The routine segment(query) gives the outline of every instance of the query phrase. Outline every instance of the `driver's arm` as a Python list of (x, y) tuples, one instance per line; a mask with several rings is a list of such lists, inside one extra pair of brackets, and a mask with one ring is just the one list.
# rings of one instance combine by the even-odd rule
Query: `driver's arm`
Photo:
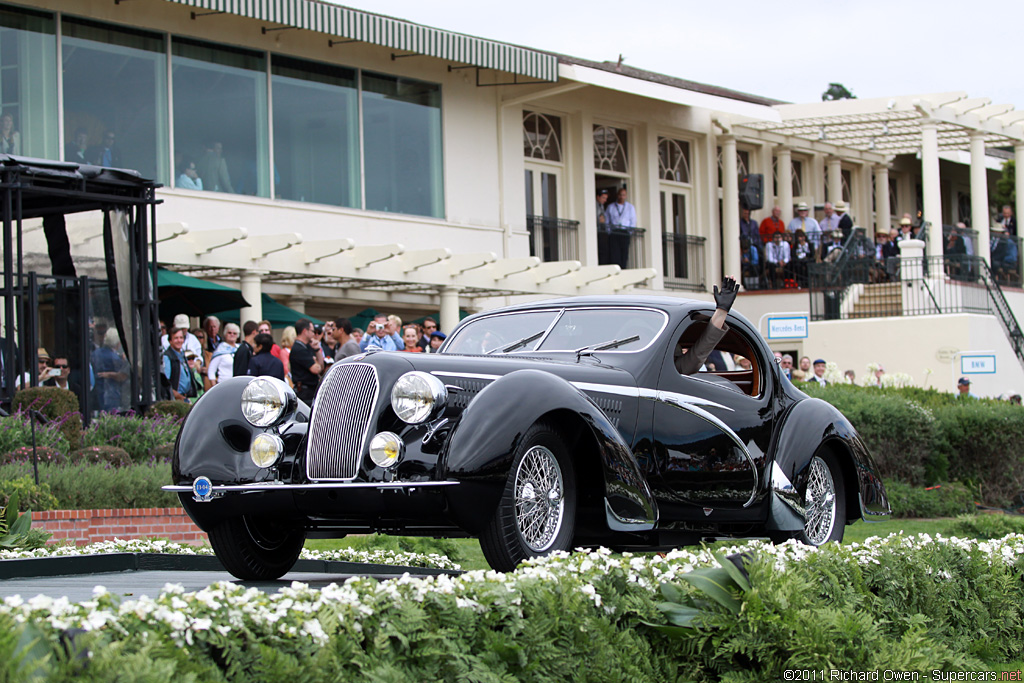
[(704, 364), (710, 354), (725, 335), (729, 329), (725, 321), (739, 290), (739, 286), (732, 277), (726, 277), (723, 281), (722, 287), (715, 286), (713, 291), (716, 302), (716, 309), (709, 323), (694, 346), (685, 355), (677, 344), (674, 360), (677, 371), (681, 374), (691, 374), (698, 371)]

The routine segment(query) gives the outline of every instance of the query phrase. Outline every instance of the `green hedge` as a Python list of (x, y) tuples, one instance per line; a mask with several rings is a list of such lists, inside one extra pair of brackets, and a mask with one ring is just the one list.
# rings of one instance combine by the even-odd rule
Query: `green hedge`
[(823, 387), (800, 385), (808, 394), (829, 402), (842, 412), (858, 430), (872, 454), (887, 485), (895, 479), (916, 486), (934, 485), (941, 482), (959, 481), (967, 485), (987, 504), (1005, 506), (1024, 489), (1024, 407), (994, 400), (958, 400), (950, 394), (916, 388), (892, 389), (838, 385)]
[[(10, 416), (0, 418), (0, 453), (6, 454), (32, 444), (32, 426), (28, 418), (23, 414), (16, 413)], [(68, 454), (69, 444), (56, 423), (52, 422), (45, 425), (35, 424), (35, 438), (37, 447), (41, 446), (54, 449), (62, 454)]]
[(15, 412), (31, 409), (38, 410), (50, 420), (55, 422), (71, 449), (79, 448), (82, 434), (82, 419), (79, 409), (78, 399), (75, 393), (69, 390), (56, 387), (34, 387), (17, 391), (13, 399), (13, 403)]
[(5, 507), (11, 497), (16, 495), (19, 502), (19, 507), (22, 511), (29, 510), (35, 511), (61, 509), (60, 503), (52, 493), (48, 484), (42, 481), (36, 486), (29, 467), (29, 473), (18, 476), (16, 472), (11, 472), (12, 476), (7, 476), (10, 467), (6, 466), (0, 470), (0, 507)]
[(174, 443), (181, 426), (181, 421), (176, 418), (159, 416), (148, 418), (141, 418), (136, 416), (102, 415), (93, 420), (88, 430), (84, 433), (83, 446), (116, 446), (125, 450), (134, 462), (139, 463), (151, 462), (153, 458), (153, 451), (159, 447)]
[[(159, 489), (171, 482), (170, 464), (166, 463), (142, 463), (127, 467), (112, 467), (106, 463), (96, 464), (80, 463), (68, 465), (39, 464), (40, 487), (52, 494), (53, 500), (45, 499), (42, 493), (36, 494), (46, 504), (34, 503), (32, 510), (173, 507), (181, 506), (177, 496)], [(33, 490), (31, 463), (18, 463), (3, 466), (0, 470), (0, 493), (13, 481), (28, 478), (28, 487)], [(20, 500), (29, 501), (29, 497), (22, 495)]]
[(885, 485), (894, 518), (928, 518), (951, 517), (974, 512), (976, 495), (971, 489), (959, 482), (951, 482), (931, 487), (915, 487), (897, 480), (886, 480)]

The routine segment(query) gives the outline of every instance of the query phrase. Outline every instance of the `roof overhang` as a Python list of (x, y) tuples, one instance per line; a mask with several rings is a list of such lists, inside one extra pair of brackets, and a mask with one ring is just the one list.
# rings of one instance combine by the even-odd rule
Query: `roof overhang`
[(760, 136), (771, 135), (793, 140), (800, 144), (826, 144), (859, 152), (889, 156), (917, 153), (921, 149), (922, 124), (932, 122), (937, 126), (939, 151), (965, 151), (970, 149), (971, 137), (981, 136), (986, 146), (993, 147), (1024, 144), (1024, 112), (1014, 111), (1012, 105), (993, 105), (988, 98), (969, 98), (963, 91), (925, 95), (867, 99), (853, 99), (807, 104), (776, 105), (781, 121), (744, 121), (735, 125), (757, 132)]
[(544, 52), (425, 26), (411, 22), (315, 0), (166, 0), (212, 12), (233, 14), (275, 24), (264, 29), (279, 30), (281, 26), (318, 32), (330, 37), (358, 41), (473, 66), (526, 76), (543, 81), (555, 81), (558, 77), (558, 62), (555, 56)]
[(782, 120), (778, 111), (770, 106), (747, 102), (708, 94), (669, 85), (643, 80), (626, 75), (576, 64), (559, 63), (558, 68), (559, 78), (679, 105), (702, 108), (717, 112), (739, 116), (760, 121), (778, 122)]

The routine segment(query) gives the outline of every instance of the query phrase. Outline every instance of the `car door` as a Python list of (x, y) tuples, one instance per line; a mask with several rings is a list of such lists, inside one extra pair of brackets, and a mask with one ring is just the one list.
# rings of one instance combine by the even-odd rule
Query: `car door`
[(706, 518), (714, 510), (740, 510), (753, 504), (765, 472), (773, 419), (771, 406), (769, 369), (751, 331), (734, 323), (716, 348), (731, 360), (733, 352), (751, 360), (751, 368), (730, 371), (728, 367), (714, 373), (703, 370), (688, 376), (679, 375), (674, 362), (674, 349), (678, 339), (695, 341), (707, 327), (711, 309), (691, 315), (678, 326), (665, 352), (658, 388), (649, 398), (654, 401), (651, 430), (653, 455), (659, 466), (655, 491), (664, 521)]

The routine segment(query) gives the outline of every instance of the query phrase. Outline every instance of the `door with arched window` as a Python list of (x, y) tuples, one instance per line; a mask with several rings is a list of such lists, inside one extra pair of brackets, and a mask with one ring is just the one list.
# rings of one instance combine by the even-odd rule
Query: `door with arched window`
[(527, 225), (530, 235), (530, 253), (544, 261), (577, 260), (577, 223), (562, 218), (563, 197), (564, 157), (562, 146), (561, 117), (532, 111), (524, 111), (523, 126), (526, 213)]

